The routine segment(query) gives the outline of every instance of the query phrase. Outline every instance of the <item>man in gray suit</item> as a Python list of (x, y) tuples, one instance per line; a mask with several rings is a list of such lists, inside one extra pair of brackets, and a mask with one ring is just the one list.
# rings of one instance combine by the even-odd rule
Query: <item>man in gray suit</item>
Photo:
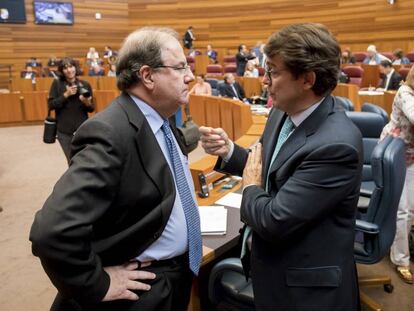
[[(266, 74), (264, 78), (273, 101), (273, 106), (259, 144), (253, 147), (250, 153), (232, 142), (222, 129), (202, 127), (202, 144), (207, 153), (220, 156), (215, 169), (237, 175), (243, 175), (243, 196), (241, 208), (241, 219), (247, 225), (243, 238), (242, 253), (246, 263), (251, 263), (251, 272), (256, 310), (300, 311), (313, 310), (334, 310), (353, 311), (359, 308), (357, 277), (353, 255), (355, 213), (359, 194), (362, 163), (362, 143), (361, 134), (344, 113), (335, 109), (335, 100), (330, 94), (337, 84), (341, 52), (337, 41), (325, 27), (319, 24), (295, 24), (284, 28), (270, 37), (265, 48), (267, 59)], [(250, 233), (252, 238), (250, 254), (248, 244)]]
[(109, 107), (84, 123), (73, 136), (70, 167), (57, 183), (42, 209), (36, 215), (30, 234), (34, 254), (39, 257), (46, 273), (59, 291), (51, 310), (187, 310), (193, 275), (198, 273), (202, 252), (199, 218), (186, 152), (167, 120), (183, 105), (188, 103), (188, 83), (194, 79), (175, 32), (164, 28), (144, 28), (128, 35), (120, 51), (117, 66), (118, 88), (123, 92)]

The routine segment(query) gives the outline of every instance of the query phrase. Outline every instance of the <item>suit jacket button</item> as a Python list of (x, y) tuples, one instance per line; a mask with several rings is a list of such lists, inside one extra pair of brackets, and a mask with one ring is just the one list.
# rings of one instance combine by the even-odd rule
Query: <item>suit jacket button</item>
[(153, 236), (154, 239), (158, 239), (159, 235), (160, 236), (159, 232), (156, 232)]

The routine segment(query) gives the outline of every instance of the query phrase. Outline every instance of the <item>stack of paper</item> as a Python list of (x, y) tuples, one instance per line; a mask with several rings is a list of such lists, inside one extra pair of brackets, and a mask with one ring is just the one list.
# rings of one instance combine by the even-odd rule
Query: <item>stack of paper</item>
[(228, 193), (220, 199), (214, 204), (217, 204), (232, 207), (236, 208), (240, 208), (242, 200), (242, 195), (237, 193)]
[(222, 206), (199, 206), (200, 219), (201, 223), (201, 231), (202, 235), (222, 235), (226, 234), (227, 224), (227, 210)]

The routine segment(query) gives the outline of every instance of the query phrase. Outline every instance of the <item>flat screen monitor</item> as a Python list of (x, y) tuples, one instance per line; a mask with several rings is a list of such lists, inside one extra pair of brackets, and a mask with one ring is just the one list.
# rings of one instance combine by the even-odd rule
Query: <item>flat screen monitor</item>
[(35, 22), (37, 24), (57, 24), (72, 25), (74, 21), (73, 14), (73, 7), (72, 3), (68, 2), (62, 2), (40, 1), (34, 1), (33, 4), (34, 8)]
[(26, 23), (25, 1), (23, 0), (0, 0), (0, 23)]

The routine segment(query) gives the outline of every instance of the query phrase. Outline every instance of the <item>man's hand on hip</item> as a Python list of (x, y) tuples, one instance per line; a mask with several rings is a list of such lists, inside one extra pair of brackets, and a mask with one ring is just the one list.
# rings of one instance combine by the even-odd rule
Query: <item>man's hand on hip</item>
[[(152, 287), (149, 285), (136, 280), (150, 280), (155, 278), (157, 276), (153, 273), (145, 271), (136, 270), (138, 267), (138, 262), (129, 262), (123, 265), (117, 266), (103, 267), (110, 277), (110, 286), (107, 293), (103, 299), (103, 301), (110, 301), (123, 299), (130, 300), (138, 300), (139, 298), (137, 294), (132, 291), (137, 290), (149, 291)], [(152, 262), (141, 263), (141, 267), (145, 267), (149, 266)]]

